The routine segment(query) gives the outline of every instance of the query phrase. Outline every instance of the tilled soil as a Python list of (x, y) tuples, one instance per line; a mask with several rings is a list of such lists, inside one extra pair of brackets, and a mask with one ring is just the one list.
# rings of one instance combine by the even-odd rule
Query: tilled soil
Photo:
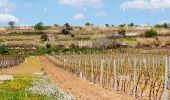
[(49, 77), (57, 86), (58, 87), (67, 94), (71, 95), (77, 100), (133, 100), (133, 98), (128, 96), (124, 94), (119, 94), (105, 89), (100, 86), (101, 85), (94, 84), (86, 80), (83, 80), (68, 72), (59, 68), (49, 61), (46, 57), (42, 56), (41, 55), (40, 60), (41, 64), (46, 73), (47, 73)]

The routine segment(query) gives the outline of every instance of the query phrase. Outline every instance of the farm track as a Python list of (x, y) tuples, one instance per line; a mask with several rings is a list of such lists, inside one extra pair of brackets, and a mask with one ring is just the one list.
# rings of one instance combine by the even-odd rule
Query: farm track
[(133, 100), (132, 98), (127, 96), (128, 95), (120, 94), (107, 90), (96, 84), (94, 84), (85, 80), (83, 80), (77, 77), (72, 74), (57, 67), (52, 63), (44, 56), (41, 56), (40, 59), (41, 64), (43, 68), (48, 75), (51, 80), (61, 89), (67, 94), (71, 94), (75, 99), (80, 100)]

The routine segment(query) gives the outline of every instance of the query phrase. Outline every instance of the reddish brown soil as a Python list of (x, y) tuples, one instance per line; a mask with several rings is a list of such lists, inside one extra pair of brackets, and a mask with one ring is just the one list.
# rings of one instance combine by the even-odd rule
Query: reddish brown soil
[(83, 80), (66, 71), (61, 69), (57, 67), (46, 58), (47, 57), (41, 56), (40, 58), (43, 69), (45, 70), (50, 78), (57, 86), (58, 87), (63, 90), (66, 94), (70, 94), (71, 95), (77, 100), (132, 100), (132, 98), (124, 94), (120, 94), (107, 90), (96, 84), (94, 84), (85, 80)]

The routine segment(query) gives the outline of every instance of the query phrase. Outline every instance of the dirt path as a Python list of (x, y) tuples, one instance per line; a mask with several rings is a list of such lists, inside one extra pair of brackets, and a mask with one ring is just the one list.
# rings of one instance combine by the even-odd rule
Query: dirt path
[(79, 78), (74, 76), (74, 75), (57, 67), (52, 63), (45, 57), (40, 57), (40, 59), (42, 66), (49, 76), (60, 89), (62, 89), (65, 93), (70, 94), (76, 98), (78, 100), (133, 100), (129, 97), (125, 95), (115, 93), (105, 89), (100, 86)]

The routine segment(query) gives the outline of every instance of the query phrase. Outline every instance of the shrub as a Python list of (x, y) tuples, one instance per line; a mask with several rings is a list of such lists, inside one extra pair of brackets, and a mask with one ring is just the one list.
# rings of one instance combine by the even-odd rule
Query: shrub
[(75, 37), (74, 34), (71, 34), (71, 37), (74, 38)]
[(43, 32), (12, 32), (7, 35), (41, 35), (46, 33)]
[(154, 38), (137, 38), (137, 47), (157, 47), (159, 45), (157, 40)]
[(1, 55), (8, 54), (9, 54), (9, 49), (3, 46), (0, 46), (0, 53)]
[(51, 48), (52, 47), (51, 44), (46, 44), (46, 48)]
[(105, 49), (109, 48), (113, 48), (118, 47), (121, 45), (120, 41), (115, 39), (102, 38), (95, 44), (95, 48)]
[(62, 34), (66, 34), (64, 35), (71, 34), (71, 32), (70, 31), (66, 29), (62, 29), (61, 35)]
[(122, 35), (123, 37), (127, 36), (125, 35), (126, 31), (125, 29), (118, 29), (117, 31), (119, 35)]
[(145, 37), (147, 38), (151, 38), (157, 36), (157, 32), (155, 30), (151, 29), (150, 30), (146, 30), (145, 33)]
[(47, 34), (43, 33), (41, 36), (42, 41), (47, 41), (47, 36), (48, 38)]
[(158, 39), (159, 47), (163, 47), (168, 46), (170, 45), (170, 37), (159, 37)]

